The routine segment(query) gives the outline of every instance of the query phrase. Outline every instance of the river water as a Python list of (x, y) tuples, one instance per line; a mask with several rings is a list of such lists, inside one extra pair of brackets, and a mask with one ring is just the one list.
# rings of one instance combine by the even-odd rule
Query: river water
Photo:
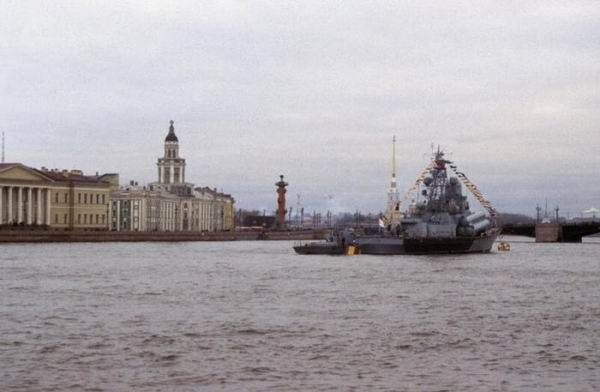
[(180, 391), (203, 390), (285, 391), (500, 390), (600, 390), (600, 241), (579, 244), (538, 244), (515, 241), (510, 252), (459, 256), (295, 256), (289, 242), (151, 243), (0, 245), (0, 390), (5, 391)]

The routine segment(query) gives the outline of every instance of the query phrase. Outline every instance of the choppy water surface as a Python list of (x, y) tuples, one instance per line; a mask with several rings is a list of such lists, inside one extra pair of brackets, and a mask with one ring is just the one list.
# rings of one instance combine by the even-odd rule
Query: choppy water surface
[(600, 244), (549, 244), (513, 243), (512, 252), (462, 256), (376, 257), (296, 256), (288, 242), (236, 242), (228, 243), (192, 243), (0, 245), (0, 391), (81, 390), (97, 391), (140, 390), (372, 390), (599, 390), (600, 384)]

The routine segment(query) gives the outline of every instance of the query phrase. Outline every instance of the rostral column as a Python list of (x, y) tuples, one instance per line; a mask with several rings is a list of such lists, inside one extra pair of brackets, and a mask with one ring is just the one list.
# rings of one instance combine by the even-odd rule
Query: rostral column
[(275, 184), (277, 187), (277, 191), (278, 197), (277, 201), (278, 205), (277, 213), (276, 228), (279, 229), (283, 229), (286, 227), (285, 222), (285, 218), (287, 213), (286, 206), (286, 197), (285, 195), (287, 191), (285, 186), (288, 186), (288, 183), (284, 181), (284, 176), (280, 174), (280, 181)]

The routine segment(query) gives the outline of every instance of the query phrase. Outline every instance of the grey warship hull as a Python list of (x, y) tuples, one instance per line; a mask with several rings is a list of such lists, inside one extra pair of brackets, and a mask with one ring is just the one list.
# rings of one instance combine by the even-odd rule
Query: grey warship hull
[(385, 237), (372, 237), (358, 238), (354, 240), (353, 244), (357, 249), (360, 254), (381, 255), (395, 255), (412, 254), (416, 255), (437, 254), (487, 253), (490, 252), (495, 241), (500, 232), (495, 230), (484, 236), (472, 237), (436, 238), (408, 239)]
[(485, 237), (445, 238), (438, 239), (428, 238), (423, 240), (413, 239), (405, 239), (404, 242), (405, 253), (410, 254), (437, 254), (482, 253), (486, 253), (490, 252), (495, 241), (498, 236), (498, 232)]

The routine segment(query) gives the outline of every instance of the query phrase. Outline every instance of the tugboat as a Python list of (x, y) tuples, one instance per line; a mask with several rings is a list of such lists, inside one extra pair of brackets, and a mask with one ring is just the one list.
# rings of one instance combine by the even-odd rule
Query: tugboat
[(344, 231), (342, 233), (338, 232), (333, 232), (323, 241), (315, 241), (307, 243), (295, 245), (293, 248), (296, 253), (306, 255), (339, 255), (346, 254), (348, 246), (354, 237), (352, 228)]
[[(424, 188), (421, 193), (424, 198), (421, 202), (413, 204), (407, 215), (392, 224), (384, 225), (386, 229), (383, 235), (355, 238), (350, 244), (356, 248), (357, 253), (386, 255), (393, 254), (438, 254), (461, 253), (485, 253), (490, 251), (501, 230), (496, 222), (497, 212), (471, 181), (462, 173), (457, 170), (455, 165), (444, 157), (444, 152), (438, 148), (430, 164), (417, 180), (409, 192), (422, 184)], [(466, 196), (462, 194), (462, 183), (467, 187), (487, 212), (472, 213)], [(448, 170), (452, 170), (456, 176), (448, 177)]]

